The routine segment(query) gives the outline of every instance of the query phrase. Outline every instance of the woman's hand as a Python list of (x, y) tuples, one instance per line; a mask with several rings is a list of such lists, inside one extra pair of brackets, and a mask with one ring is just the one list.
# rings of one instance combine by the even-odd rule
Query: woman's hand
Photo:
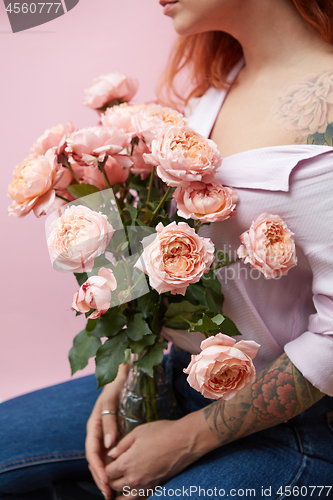
[(111, 498), (111, 490), (105, 470), (105, 465), (111, 461), (107, 455), (108, 449), (116, 444), (118, 433), (117, 418), (117, 414), (107, 414), (102, 416), (101, 413), (104, 409), (117, 412), (120, 394), (127, 377), (128, 369), (128, 365), (121, 365), (116, 380), (105, 387), (97, 400), (87, 424), (86, 453), (86, 457), (89, 464), (89, 468), (96, 484), (106, 498)]
[(211, 434), (201, 412), (196, 412), (177, 421), (169, 421), (163, 420), (138, 426), (120, 441), (108, 454), (114, 460), (105, 467), (111, 487), (120, 492), (126, 486), (126, 498), (133, 498), (127, 494), (132, 490), (152, 488), (163, 483), (183, 470), (209, 450), (203, 447), (200, 426), (204, 426), (205, 432)]

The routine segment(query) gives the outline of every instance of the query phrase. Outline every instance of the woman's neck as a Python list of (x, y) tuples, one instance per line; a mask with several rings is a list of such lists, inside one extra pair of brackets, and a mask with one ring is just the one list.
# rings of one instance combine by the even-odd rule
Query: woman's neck
[(315, 63), (319, 54), (323, 56), (327, 51), (327, 56), (333, 56), (333, 47), (323, 41), (311, 31), (290, 0), (280, 0), (276, 2), (269, 0), (250, 0), (243, 3), (241, 9), (235, 9), (234, 14), (228, 21), (227, 31), (241, 43), (246, 63), (246, 68), (244, 68), (243, 75), (248, 77), (262, 75), (274, 71), (278, 74), (281, 68), (293, 70), (298, 71), (301, 65), (307, 65), (310, 74), (313, 68), (309, 63), (311, 58)]

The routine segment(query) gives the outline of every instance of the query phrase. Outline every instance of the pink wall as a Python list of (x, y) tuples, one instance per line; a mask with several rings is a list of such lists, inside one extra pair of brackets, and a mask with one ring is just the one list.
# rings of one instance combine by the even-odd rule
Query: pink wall
[[(45, 219), (36, 219), (32, 213), (22, 219), (7, 216), (7, 207), (11, 203), (6, 193), (14, 167), (26, 157), (35, 139), (51, 126), (71, 120), (79, 127), (95, 125), (97, 114), (82, 106), (83, 88), (95, 77), (107, 72), (119, 71), (138, 78), (140, 82), (140, 89), (136, 98), (137, 102), (153, 99), (156, 81), (166, 61), (174, 36), (171, 20), (164, 17), (157, 0), (80, 0), (79, 4), (67, 14), (49, 23), (24, 32), (12, 34), (3, 3), (0, 1), (0, 62), (2, 70), (0, 85), (0, 104), (1, 170), (3, 174), (1, 185), (1, 256), (2, 278), (1, 282), (0, 387), (0, 401), (22, 393), (70, 379), (70, 371), (67, 355), (74, 337), (84, 326), (84, 317), (76, 318), (70, 307), (73, 295), (77, 288), (73, 275), (58, 273), (52, 269), (47, 251), (44, 226)], [(94, 367), (91, 363), (79, 376), (93, 372)]]

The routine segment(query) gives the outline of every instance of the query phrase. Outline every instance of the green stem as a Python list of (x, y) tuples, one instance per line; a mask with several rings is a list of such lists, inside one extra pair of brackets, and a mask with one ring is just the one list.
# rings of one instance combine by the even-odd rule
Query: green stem
[(237, 259), (230, 261), (227, 263), (223, 264), (219, 264), (211, 268), (213, 270), (220, 269), (220, 268), (228, 266), (241, 260), (241, 258), (237, 258)]
[(106, 181), (108, 188), (112, 189), (112, 187), (108, 178), (104, 167), (107, 160), (107, 158), (102, 162), (98, 162), (98, 167), (99, 169), (102, 173)]
[[(144, 393), (146, 396), (146, 418), (147, 422), (151, 422), (159, 420), (158, 409), (157, 411), (156, 390), (155, 377), (152, 378), (145, 374), (144, 375)], [(154, 369), (154, 376), (156, 371)]]
[(159, 204), (153, 213), (153, 217), (151, 221), (151, 223), (153, 222), (157, 214), (159, 213), (168, 197), (172, 189), (171, 185), (167, 190)]
[(131, 172), (130, 172), (128, 176), (128, 177), (124, 183), (122, 183), (123, 187), (123, 193), (120, 198), (120, 202), (123, 206), (123, 202), (125, 198), (126, 197), (127, 197), (129, 192), (130, 184), (131, 181), (133, 176)]
[(156, 166), (153, 166), (150, 176), (149, 188), (147, 196), (146, 204), (148, 204), (150, 202), (152, 187), (153, 187), (153, 183), (154, 177)]
[(199, 220), (195, 220), (194, 224), (194, 228), (196, 232), (203, 226), (203, 223)]
[(72, 174), (77, 184), (80, 184), (80, 180), (79, 179), (72, 168), (69, 162), (64, 154), (59, 155), (59, 159), (64, 168), (67, 168)]
[(67, 203), (70, 203), (71, 201), (60, 195), (56, 194), (55, 196), (61, 199)]

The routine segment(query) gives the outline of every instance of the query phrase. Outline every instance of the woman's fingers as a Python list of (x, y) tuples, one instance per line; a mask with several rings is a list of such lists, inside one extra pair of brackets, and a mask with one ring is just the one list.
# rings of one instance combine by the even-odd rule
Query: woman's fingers
[(95, 466), (90, 465), (88, 466), (96, 485), (100, 490), (106, 499), (108, 499), (112, 498), (112, 491), (107, 478), (105, 480), (104, 475), (105, 470), (103, 466), (99, 467), (95, 465)]
[(102, 421), (103, 439), (105, 448), (108, 450), (110, 447), (115, 445), (117, 439), (118, 431), (117, 419), (117, 415), (113, 413), (108, 413), (110, 414), (105, 414), (101, 415)]
[(115, 447), (108, 452), (108, 456), (112, 458), (113, 459), (115, 459), (128, 450), (132, 445), (135, 439), (135, 432), (133, 431), (120, 440), (116, 447)]
[(111, 498), (111, 489), (105, 469), (104, 464), (101, 458), (101, 454), (100, 447), (90, 439), (86, 445), (86, 450), (87, 459), (89, 463), (89, 469), (97, 486), (102, 492), (106, 498)]
[(103, 432), (99, 405), (96, 405), (91, 416), (88, 421), (87, 426), (86, 451), (86, 457), (89, 464), (89, 468), (97, 486), (107, 498), (111, 498), (111, 490), (105, 468), (103, 457), (105, 457), (105, 449), (103, 443)]

